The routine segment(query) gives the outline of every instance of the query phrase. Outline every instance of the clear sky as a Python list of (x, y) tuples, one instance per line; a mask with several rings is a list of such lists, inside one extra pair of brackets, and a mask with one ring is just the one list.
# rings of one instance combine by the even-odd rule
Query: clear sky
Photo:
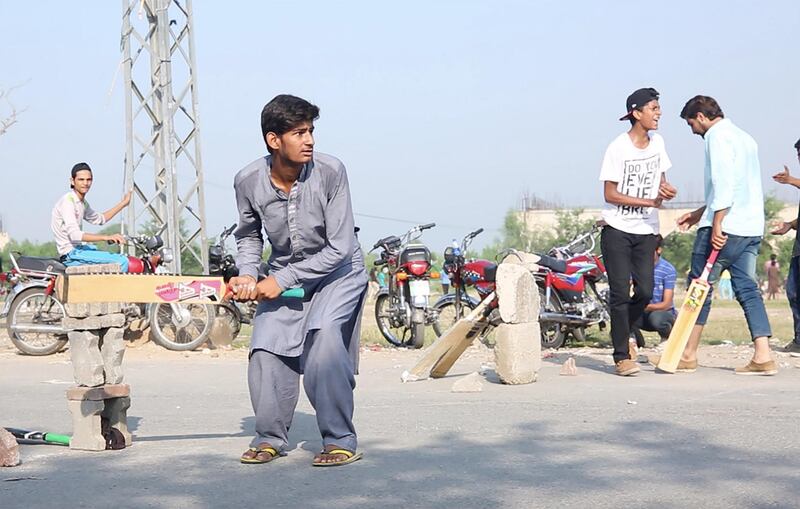
[[(362, 244), (369, 249), (378, 237), (404, 231), (411, 224), (367, 217), (376, 216), (440, 224), (424, 237), (434, 251), (474, 228), (487, 228), (479, 247), (496, 236), (506, 211), (526, 192), (569, 206), (599, 206), (602, 200), (599, 167), (606, 145), (628, 125), (616, 119), (624, 113), (625, 97), (636, 88), (652, 85), (662, 93), (661, 130), (674, 166), (668, 173), (682, 200), (702, 199), (703, 146), (677, 114), (687, 99), (699, 93), (716, 97), (728, 117), (753, 135), (759, 143), (766, 190), (778, 190), (768, 177), (785, 164), (800, 174), (792, 145), (800, 136), (799, 67), (800, 2), (795, 0), (753, 1), (433, 1), (194, 1), (194, 8), (209, 236), (236, 219), (231, 180), (238, 169), (265, 153), (259, 126), (259, 110), (278, 92), (303, 96), (322, 107), (316, 131), (317, 149), (340, 157), (348, 167), (357, 225), (362, 226)], [(109, 0), (27, 2), (0, 0), (0, 87), (23, 84), (12, 96), (18, 106), (28, 108), (0, 142), (0, 214), (11, 237), (49, 240), (49, 214), (56, 199), (67, 190), (70, 166), (85, 159), (95, 170), (95, 186), (88, 197), (95, 208), (107, 209), (122, 195), (124, 140), (123, 86), (120, 74), (111, 90), (120, 59), (121, 2)], [(793, 202), (798, 194), (784, 188), (778, 196)]]

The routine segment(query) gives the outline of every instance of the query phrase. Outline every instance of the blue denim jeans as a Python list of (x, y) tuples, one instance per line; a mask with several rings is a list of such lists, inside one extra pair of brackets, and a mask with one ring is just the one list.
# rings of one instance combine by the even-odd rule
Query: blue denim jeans
[(796, 344), (800, 344), (800, 300), (798, 300), (798, 293), (800, 290), (800, 265), (800, 256), (792, 257), (786, 284), (786, 293), (793, 316), (794, 330), (794, 336), (793, 340)]
[[(729, 234), (726, 244), (720, 252), (709, 278), (710, 283), (718, 282), (720, 273), (726, 269), (730, 272), (733, 291), (744, 312), (752, 339), (771, 336), (771, 330), (762, 297), (756, 280), (756, 262), (762, 237), (744, 237)], [(692, 264), (689, 280), (700, 277), (712, 248), (710, 243), (711, 227), (705, 227), (698, 230), (692, 253)], [(712, 301), (710, 292), (697, 319), (697, 325), (705, 325), (710, 311)]]
[(83, 244), (76, 247), (65, 256), (63, 261), (64, 265), (69, 266), (115, 263), (119, 264), (122, 272), (127, 272), (129, 263), (127, 255), (125, 255), (98, 250), (93, 244)]

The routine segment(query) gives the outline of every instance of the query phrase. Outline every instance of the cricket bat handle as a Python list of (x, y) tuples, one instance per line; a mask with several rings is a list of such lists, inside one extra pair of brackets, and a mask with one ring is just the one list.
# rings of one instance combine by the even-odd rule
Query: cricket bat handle
[(707, 281), (714, 264), (716, 261), (719, 254), (719, 249), (713, 249), (708, 258), (704, 269), (700, 277), (700, 280)]
[[(300, 287), (298, 288), (291, 288), (286, 290), (281, 293), (280, 297), (293, 298), (305, 298), (305, 292), (304, 288)], [(226, 288), (226, 292), (225, 299), (229, 299), (232, 297), (233, 293), (232, 287), (228, 285)]]

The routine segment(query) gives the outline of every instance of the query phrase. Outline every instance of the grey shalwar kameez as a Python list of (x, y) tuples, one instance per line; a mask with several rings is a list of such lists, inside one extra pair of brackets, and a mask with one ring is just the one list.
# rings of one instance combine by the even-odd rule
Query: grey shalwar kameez
[(280, 298), (260, 301), (254, 321), (248, 375), (249, 388), (256, 419), (254, 446), (266, 442), (282, 453), (288, 444), (287, 436), (299, 394), (299, 380), (302, 373), (306, 393), (315, 410), (324, 446), (332, 444), (353, 451), (357, 448), (356, 433), (352, 422), (354, 375), (357, 371), (361, 312), (368, 281), (360, 246), (356, 237), (348, 181), (344, 165), (332, 156), (316, 153), (311, 161), (305, 165), (288, 195), (274, 185), (270, 178), (271, 156), (261, 157), (236, 174), (234, 185), (240, 222), (234, 234), (237, 244), (239, 274), (256, 277), (264, 247), (263, 230), (273, 248), (268, 263), (270, 272), (282, 289), (303, 287), (307, 296), (303, 299)]

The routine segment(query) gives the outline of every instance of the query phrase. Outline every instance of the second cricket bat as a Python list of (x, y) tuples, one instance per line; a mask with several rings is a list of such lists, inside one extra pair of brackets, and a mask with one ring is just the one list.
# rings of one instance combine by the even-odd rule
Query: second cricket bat
[(675, 373), (684, 350), (697, 319), (710, 290), (711, 286), (708, 282), (708, 277), (720, 251), (713, 249), (700, 277), (692, 282), (687, 292), (686, 297), (673, 326), (657, 367), (659, 370), (670, 373)]

